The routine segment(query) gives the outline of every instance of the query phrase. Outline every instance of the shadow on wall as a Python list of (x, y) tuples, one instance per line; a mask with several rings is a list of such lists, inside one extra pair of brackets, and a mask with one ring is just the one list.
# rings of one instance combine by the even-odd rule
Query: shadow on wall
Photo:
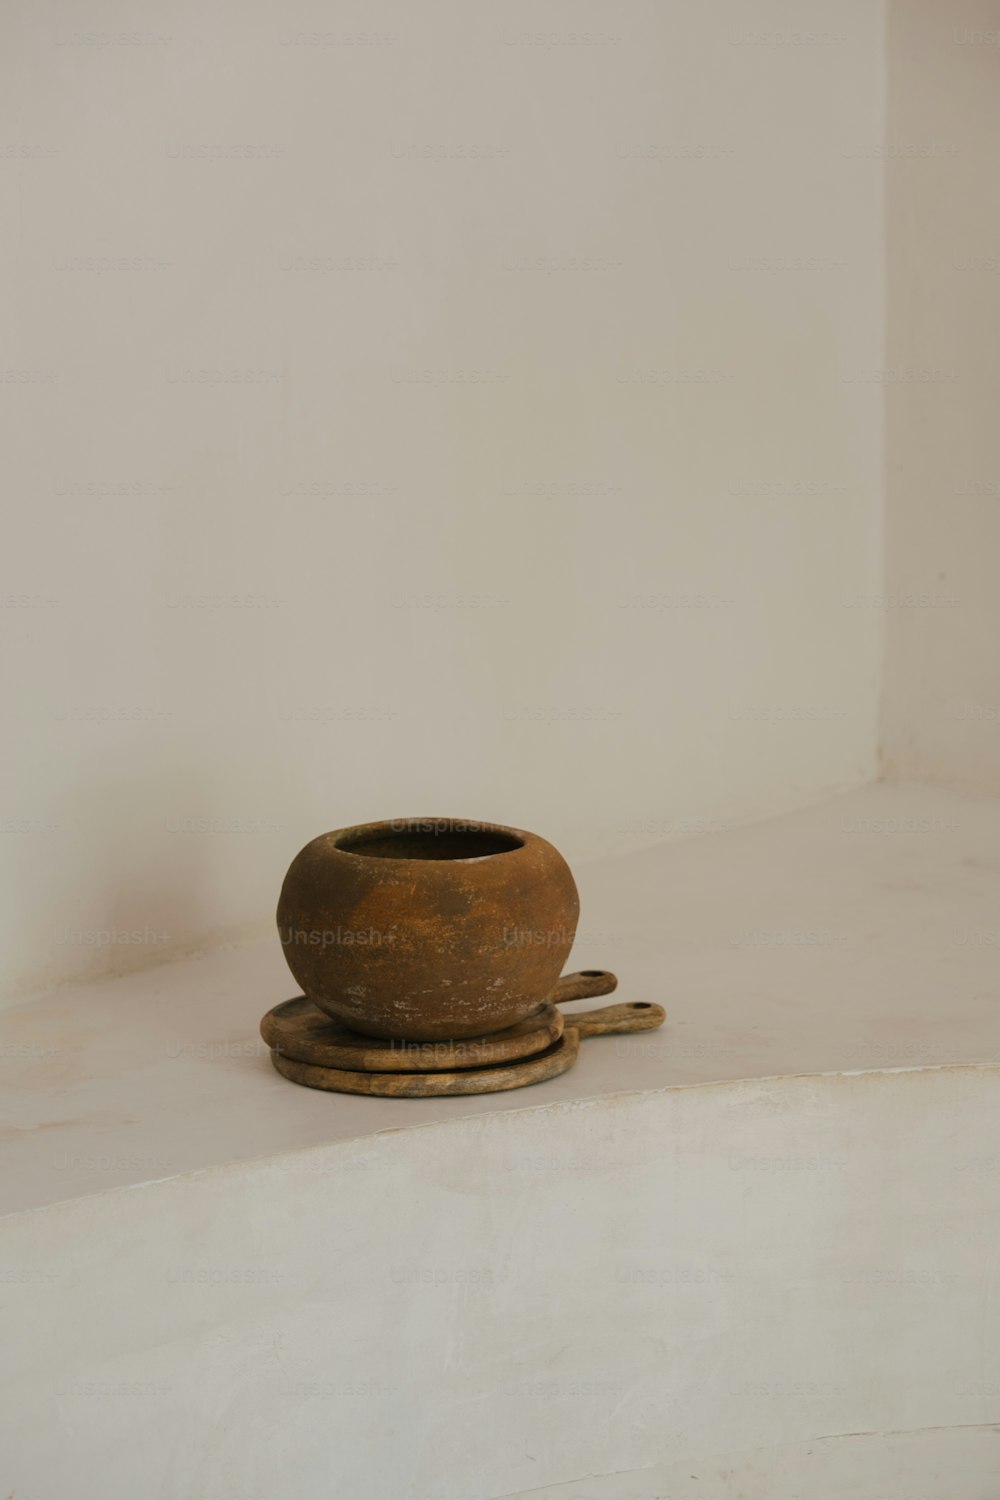
[[(127, 973), (213, 944), (258, 936), (270, 929), (271, 918), (258, 915), (274, 903), (281, 856), (259, 858), (259, 833), (294, 844), (280, 821), (264, 816), (256, 822), (219, 817), (227, 799), (223, 775), (202, 761), (136, 775), (134, 752), (125, 748), (102, 757), (100, 774), (83, 775), (68, 791), (22, 862), (15, 919), (22, 932), (31, 932), (35, 960), (30, 971), (13, 977), (5, 989), (10, 998), (66, 981)], [(233, 861), (243, 869), (254, 860), (260, 865), (259, 887), (234, 899)], [(86, 862), (93, 882), (81, 890), (71, 873)]]

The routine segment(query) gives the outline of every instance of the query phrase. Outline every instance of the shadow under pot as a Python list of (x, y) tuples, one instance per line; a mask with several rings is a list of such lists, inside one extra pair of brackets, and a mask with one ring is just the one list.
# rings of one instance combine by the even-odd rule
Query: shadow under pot
[(531, 1015), (556, 986), (572, 945), (579, 915), (578, 891), (567, 863), (549, 842), (530, 832), (494, 824), (443, 818), (420, 818), (373, 823), (323, 834), (306, 845), (292, 862), (282, 886), (276, 918), (287, 963), (303, 992), (320, 1008), (355, 1031), (377, 1038), (427, 1042), (479, 1036), (511, 1026)]

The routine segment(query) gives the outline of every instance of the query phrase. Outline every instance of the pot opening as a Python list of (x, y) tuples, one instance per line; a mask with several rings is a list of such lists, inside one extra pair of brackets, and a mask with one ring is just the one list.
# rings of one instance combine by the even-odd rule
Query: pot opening
[(482, 825), (437, 819), (376, 825), (348, 832), (337, 839), (337, 848), (356, 855), (389, 859), (444, 860), (471, 860), (509, 852), (523, 847), (523, 840), (511, 832)]

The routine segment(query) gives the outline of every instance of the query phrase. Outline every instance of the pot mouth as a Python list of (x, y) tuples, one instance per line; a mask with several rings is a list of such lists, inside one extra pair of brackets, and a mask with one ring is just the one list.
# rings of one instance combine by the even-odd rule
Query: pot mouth
[(513, 852), (524, 847), (526, 839), (515, 830), (489, 823), (443, 818), (393, 820), (347, 829), (336, 836), (334, 843), (338, 850), (355, 856), (395, 860), (448, 861), (476, 861)]

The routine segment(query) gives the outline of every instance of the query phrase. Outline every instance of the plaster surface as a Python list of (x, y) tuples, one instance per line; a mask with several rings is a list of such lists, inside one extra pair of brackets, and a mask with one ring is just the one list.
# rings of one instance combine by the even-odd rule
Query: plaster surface
[(76, 1200), (0, 1220), (0, 1478), (17, 1500), (328, 1500), (488, 1500), (541, 1493), (567, 1500), (941, 1500), (994, 1500), (1000, 1457), (1000, 1304), (995, 1294), (1000, 1188), (997, 1154), (1000, 1096), (995, 1068), (962, 1066), (900, 1072), (728, 1082), (526, 1107), (333, 1144)]
[(580, 0), (547, 8), (482, 0), (381, 0), (371, 14), (252, 0), (160, 0), (118, 25), (116, 9), (82, 19), (71, 0), (5, 0), (7, 66), (0, 91), (5, 348), (0, 394), (7, 510), (0, 580), (3, 692), (18, 732), (4, 738), (0, 840), (0, 998), (133, 967), (266, 930), (280, 877), (299, 847), (327, 828), (398, 815), (481, 817), (545, 832), (572, 863), (643, 845), (643, 819), (759, 818), (869, 780), (874, 773), (882, 617), (865, 604), (880, 585), (882, 401), (863, 373), (882, 363), (883, 8), (864, 0), (716, 0), (710, 5)]
[(894, 776), (1000, 790), (1000, 682), (997, 667), (1000, 613), (995, 561), (1000, 549), (1000, 480), (996, 436), (996, 397), (1000, 367), (994, 330), (1000, 317), (1000, 203), (992, 189), (1000, 112), (996, 75), (998, 12), (993, 0), (892, 0), (888, 7), (887, 67), (885, 444), (886, 514), (884, 608), (887, 636), (882, 734), (885, 770)]
[(995, 1292), (1000, 1211), (997, 937), (1000, 805), (986, 796), (882, 785), (785, 817), (593, 865), (580, 872), (586, 917), (574, 963), (619, 969), (624, 994), (663, 1000), (671, 1013), (662, 1034), (587, 1042), (574, 1071), (532, 1091), (469, 1100), (377, 1101), (313, 1093), (281, 1081), (254, 1042), (257, 1017), (285, 985), (278, 939), (56, 993), (0, 1017), (4, 1074), (0, 1238), (0, 1493), (30, 1500), (321, 1500), (362, 1494), (378, 1500), (904, 1500), (993, 1500), (1000, 1459), (1000, 1316)]
[(936, 788), (875, 786), (790, 815), (594, 863), (578, 871), (583, 913), (570, 967), (611, 967), (621, 979), (617, 998), (656, 1000), (668, 1009), (665, 1027), (648, 1035), (585, 1041), (577, 1065), (563, 1077), (525, 1091), (476, 1098), (396, 1101), (325, 1095), (289, 1084), (274, 1072), (256, 1029), (264, 1010), (295, 992), (276, 937), (141, 973), (67, 988), (0, 1013), (0, 1208), (6, 1213), (92, 1192), (322, 1143), (598, 1096), (753, 1077), (1000, 1061), (1000, 799)]

